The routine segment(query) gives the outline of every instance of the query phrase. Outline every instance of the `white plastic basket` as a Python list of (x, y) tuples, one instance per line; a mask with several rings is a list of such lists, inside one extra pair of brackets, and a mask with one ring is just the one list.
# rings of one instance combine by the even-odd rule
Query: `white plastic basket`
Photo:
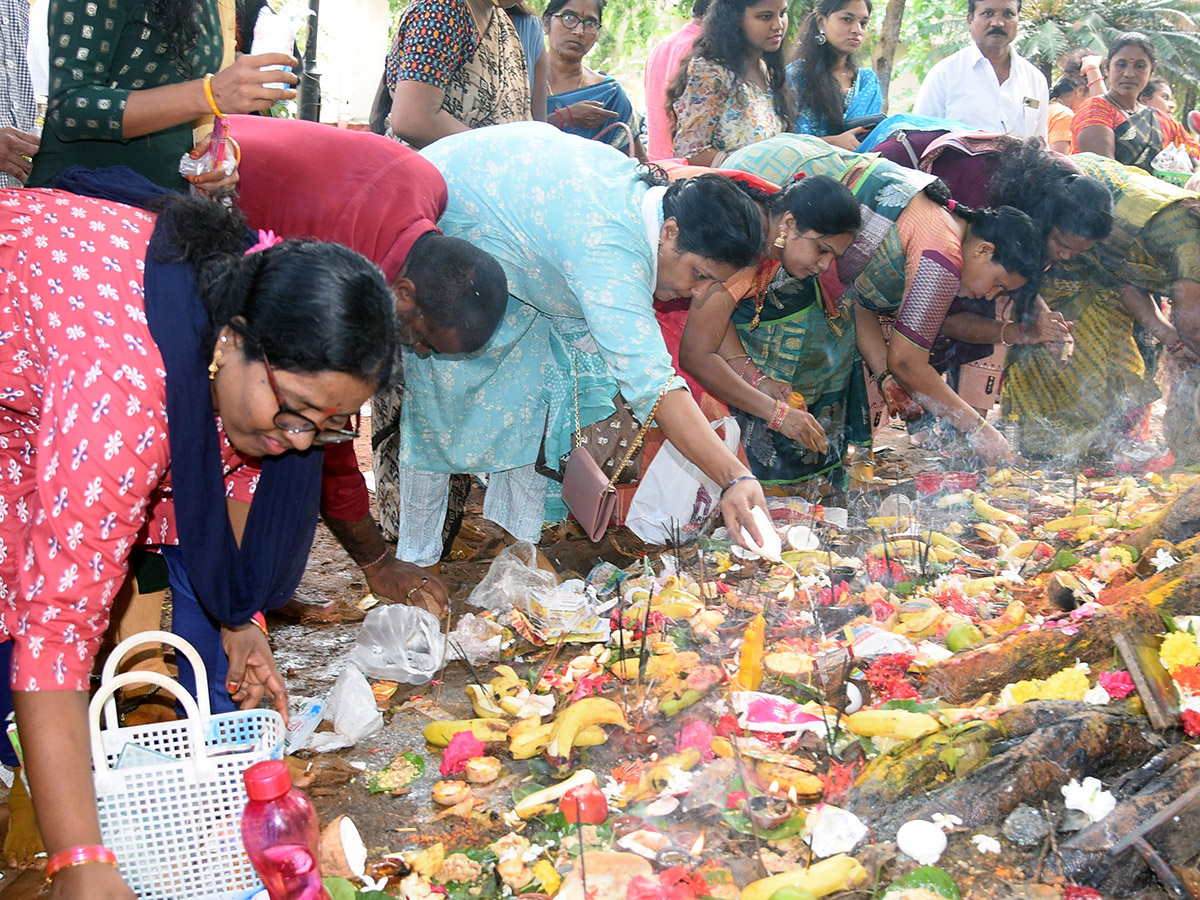
[[(262, 886), (244, 850), (239, 827), (246, 800), (242, 772), (257, 761), (281, 758), (285, 731), (282, 717), (274, 710), (253, 710), (211, 715), (207, 673), (199, 654), (187, 642), (167, 632), (152, 631), (134, 635), (117, 646), (104, 666), (100, 688), (90, 702), (88, 711), (97, 806), (104, 845), (116, 855), (121, 876), (141, 900), (209, 900), (248, 897)], [(187, 714), (184, 720), (129, 727), (119, 727), (114, 693), (126, 686), (149, 683), (166, 690), (180, 702)], [(114, 674), (121, 660), (133, 648), (149, 643), (165, 643), (186, 655), (194, 668), (198, 695), (195, 699), (177, 682), (157, 672), (142, 671)]]

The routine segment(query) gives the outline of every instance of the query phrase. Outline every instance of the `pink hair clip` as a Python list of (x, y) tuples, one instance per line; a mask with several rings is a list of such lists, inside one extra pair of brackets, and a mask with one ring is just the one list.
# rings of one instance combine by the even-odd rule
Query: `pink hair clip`
[(949, 199), (946, 204), (946, 207), (948, 211), (952, 212), (956, 209), (957, 203), (954, 199)]
[(258, 229), (258, 242), (245, 251), (246, 256), (273, 246), (282, 242), (283, 238), (275, 236), (274, 231)]
[(806, 177), (807, 172), (799, 171), (793, 175), (792, 179), (793, 183), (801, 180)]

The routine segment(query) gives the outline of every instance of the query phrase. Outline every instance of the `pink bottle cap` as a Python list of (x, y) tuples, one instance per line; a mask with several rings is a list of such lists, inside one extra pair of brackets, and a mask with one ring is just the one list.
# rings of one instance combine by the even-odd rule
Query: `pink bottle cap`
[(292, 788), (292, 780), (286, 763), (280, 760), (268, 760), (251, 765), (243, 774), (247, 795), (252, 801), (270, 801), (286, 794)]

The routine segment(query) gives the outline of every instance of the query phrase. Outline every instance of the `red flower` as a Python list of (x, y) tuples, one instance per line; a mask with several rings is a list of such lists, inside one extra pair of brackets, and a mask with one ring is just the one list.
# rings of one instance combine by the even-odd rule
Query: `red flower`
[(684, 867), (678, 866), (665, 870), (658, 877), (642, 875), (631, 880), (628, 886), (626, 896), (627, 900), (695, 900), (698, 896), (707, 892), (708, 886), (704, 879), (687, 871)]
[[(1112, 697), (1116, 699), (1124, 699), (1134, 691), (1135, 685), (1129, 673), (1125, 671), (1114, 671), (1112, 672), (1103, 672), (1098, 675), (1098, 684)], [(1179, 670), (1174, 677), (1178, 682), (1180, 672), (1186, 670)], [(1200, 675), (1200, 669), (1190, 669), (1198, 675)]]
[(863, 765), (861, 760), (854, 761), (848, 764), (844, 764), (831, 760), (827, 773), (818, 776), (824, 786), (823, 798), (825, 802), (835, 802), (846, 794), (855, 781)]
[(717, 736), (724, 737), (739, 734), (741, 730), (738, 721), (737, 716), (731, 713), (726, 713), (719, 718), (716, 726), (715, 733)]
[(1182, 714), (1182, 718), (1185, 732), (1189, 737), (1200, 737), (1200, 713), (1192, 709), (1185, 709)]
[(1194, 666), (1177, 668), (1172, 676), (1179, 688), (1189, 694), (1200, 694), (1200, 667)]
[(747, 793), (743, 790), (730, 792), (727, 796), (726, 803), (726, 809), (741, 809), (747, 800)]
[(1094, 889), (1076, 885), (1067, 885), (1065, 892), (1064, 900), (1104, 900), (1104, 896)]
[(682, 751), (689, 748), (697, 748), (705, 759), (712, 759), (715, 755), (712, 749), (712, 742), (715, 736), (715, 732), (712, 726), (698, 719), (692, 719), (684, 725), (677, 737), (677, 750)]

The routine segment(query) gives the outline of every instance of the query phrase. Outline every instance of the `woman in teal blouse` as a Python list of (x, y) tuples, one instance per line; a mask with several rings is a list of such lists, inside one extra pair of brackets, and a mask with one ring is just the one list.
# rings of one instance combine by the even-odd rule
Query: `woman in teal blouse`
[(193, 149), (192, 121), (217, 111), (224, 115), (261, 111), (279, 100), (295, 97), (295, 91), (266, 87), (266, 83), (296, 83), (296, 75), (260, 67), (298, 64), (288, 53), (242, 57), (222, 71), (223, 42), (217, 0), (57, 0), (50, 14), (50, 90), (46, 124), (27, 186), (47, 186), (65, 167), (126, 165), (163, 187), (184, 191), (189, 184), (178, 172), (179, 157)]

